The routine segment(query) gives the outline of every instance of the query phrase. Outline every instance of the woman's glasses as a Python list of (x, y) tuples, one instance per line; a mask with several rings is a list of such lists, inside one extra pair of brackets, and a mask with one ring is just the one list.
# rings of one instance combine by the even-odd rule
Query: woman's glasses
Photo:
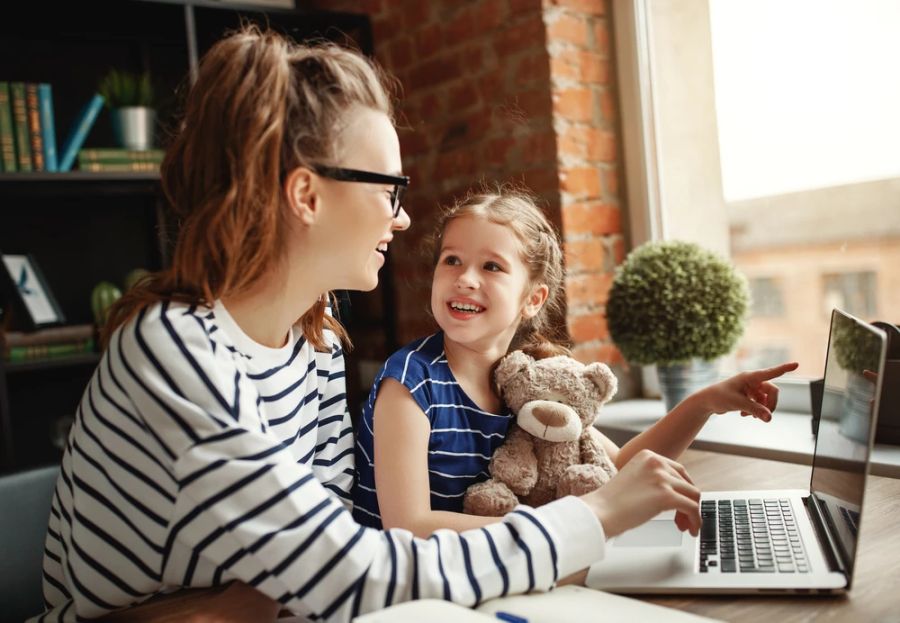
[(394, 219), (399, 215), (403, 195), (410, 182), (410, 178), (406, 176), (397, 176), (359, 170), (317, 165), (313, 165), (312, 169), (319, 175), (336, 181), (387, 184), (395, 186), (390, 194), (391, 205)]

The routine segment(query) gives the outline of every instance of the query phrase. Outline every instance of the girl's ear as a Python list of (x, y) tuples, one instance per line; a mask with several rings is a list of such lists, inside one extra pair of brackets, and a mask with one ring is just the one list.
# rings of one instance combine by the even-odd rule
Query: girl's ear
[(549, 287), (545, 284), (538, 284), (533, 287), (531, 292), (527, 298), (523, 307), (522, 313), (523, 319), (529, 319), (535, 316), (540, 310), (547, 299), (549, 294)]
[(297, 167), (288, 173), (284, 183), (284, 192), (291, 212), (303, 225), (312, 225), (318, 214), (318, 204), (314, 186), (316, 179), (312, 172), (305, 167)]

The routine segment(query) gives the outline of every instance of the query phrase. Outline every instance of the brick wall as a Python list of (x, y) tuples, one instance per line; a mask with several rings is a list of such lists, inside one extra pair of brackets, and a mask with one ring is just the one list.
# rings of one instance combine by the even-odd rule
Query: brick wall
[(367, 12), (371, 17), (376, 58), (402, 84), (399, 131), (405, 171), (413, 178), (406, 205), (414, 224), (408, 233), (396, 237), (392, 247), (392, 267), (395, 281), (398, 337), (401, 344), (434, 329), (427, 312), (431, 268), (419, 252), (422, 239), (431, 232), (438, 209), (480, 182), (521, 182), (540, 197), (564, 239), (568, 269), (566, 321), (579, 359), (618, 363), (622, 359), (610, 342), (603, 312), (614, 266), (623, 259), (623, 246), (618, 177), (620, 173), (610, 38), (611, 21), (606, 0), (348, 0), (324, 3), (329, 7)]

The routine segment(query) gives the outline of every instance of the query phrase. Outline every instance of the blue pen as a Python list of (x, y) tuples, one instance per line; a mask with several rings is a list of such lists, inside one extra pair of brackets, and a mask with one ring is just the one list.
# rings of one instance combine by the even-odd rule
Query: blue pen
[(508, 612), (500, 611), (495, 612), (495, 617), (499, 619), (508, 623), (528, 623), (528, 619)]

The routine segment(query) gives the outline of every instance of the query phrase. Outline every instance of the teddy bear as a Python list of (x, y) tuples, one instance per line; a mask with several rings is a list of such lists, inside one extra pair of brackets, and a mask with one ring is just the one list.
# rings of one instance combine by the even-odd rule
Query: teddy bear
[(617, 379), (605, 363), (584, 364), (568, 356), (560, 355), (538, 359), (518, 350), (505, 355), (494, 372), (494, 379), (499, 395), (516, 416), (504, 443), (493, 453), (489, 468), (491, 479), (469, 486), (464, 497), (464, 512), (475, 515), (502, 516), (521, 503), (538, 506), (567, 495), (580, 495), (592, 491), (606, 483), (617, 471), (593, 424), (601, 408), (617, 391)]

